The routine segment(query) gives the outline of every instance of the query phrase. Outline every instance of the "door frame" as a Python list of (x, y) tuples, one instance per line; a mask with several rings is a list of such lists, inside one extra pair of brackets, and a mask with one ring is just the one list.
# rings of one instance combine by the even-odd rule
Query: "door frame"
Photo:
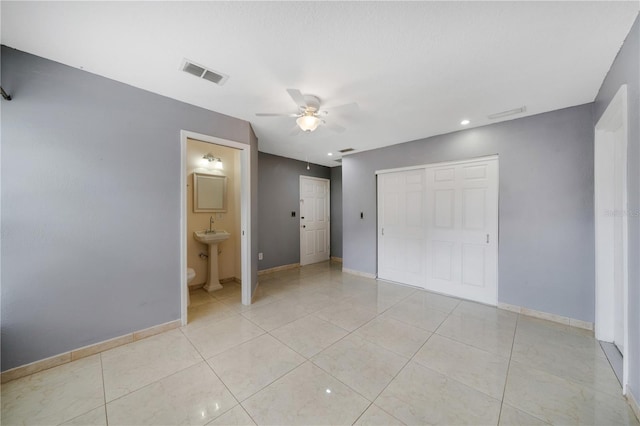
[(252, 237), (251, 232), (251, 161), (252, 151), (250, 145), (185, 130), (180, 130), (180, 137), (180, 249), (181, 322), (184, 327), (187, 323), (187, 285), (186, 281), (187, 263), (187, 193), (186, 159), (187, 147), (187, 139), (192, 139), (204, 142), (233, 148), (240, 151), (240, 165), (241, 187), (240, 201), (241, 255), (241, 293), (243, 305), (251, 305), (251, 289), (252, 285), (251, 278), (252, 263), (251, 248)]
[[(330, 218), (331, 206), (330, 202), (331, 194), (331, 183), (330, 179), (316, 177), (303, 175), (300, 175), (299, 180), (299, 196), (300, 204), (302, 203), (302, 183), (303, 179), (307, 179), (325, 182), (327, 183), (327, 196), (326, 200), (327, 216), (327, 249), (329, 256), (329, 260), (331, 255), (330, 253), (331, 217)], [(302, 224), (300, 224), (299, 230), (300, 252), (299, 250), (300, 262), (301, 266), (307, 265), (302, 263), (303, 255), (303, 239)], [(302, 206), (300, 205), (300, 217), (299, 221), (302, 221)]]
[[(500, 163), (498, 154), (494, 154), (485, 156), (473, 157), (464, 159), (424, 164), (390, 169), (375, 170), (376, 180), (376, 204), (380, 203), (377, 196), (378, 175), (382, 174), (407, 171), (421, 169), (426, 169), (430, 168), (472, 163), (480, 161), (488, 161), (495, 160), (497, 165), (496, 176), (497, 181), (496, 183), (497, 187), (496, 208), (497, 218), (495, 240), (496, 259), (495, 264), (495, 293), (494, 297), (495, 303), (493, 306), (497, 306), (498, 302), (499, 288), (499, 244), (500, 222), (499, 199), (500, 201)], [(379, 242), (380, 226), (378, 214), (378, 210), (379, 206), (377, 204), (376, 215), (376, 224), (377, 228), (376, 237), (376, 276), (378, 276), (379, 262)]]
[[(628, 219), (627, 215), (628, 195), (627, 157), (628, 153), (628, 120), (627, 85), (622, 85), (617, 92), (594, 128), (594, 211), (595, 245), (595, 319), (594, 330), (596, 339), (613, 343), (615, 324), (614, 320), (615, 310), (614, 281), (611, 275), (612, 249), (615, 243), (615, 236), (604, 220), (607, 213), (622, 215), (622, 254), (623, 354), (623, 370), (622, 387), (623, 395), (627, 394), (628, 378), (628, 353), (629, 331), (628, 306)], [(615, 184), (613, 171), (618, 166), (622, 172), (622, 211), (616, 213), (613, 199), (610, 195), (611, 187)], [(611, 140), (611, 130), (618, 127), (619, 122), (622, 127), (622, 157), (617, 165), (614, 154), (614, 146)]]

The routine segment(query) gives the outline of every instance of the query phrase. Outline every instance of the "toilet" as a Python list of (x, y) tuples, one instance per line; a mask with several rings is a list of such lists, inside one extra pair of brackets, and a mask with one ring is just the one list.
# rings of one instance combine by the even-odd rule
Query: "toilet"
[(196, 275), (195, 270), (191, 268), (187, 268), (187, 293), (188, 299), (187, 306), (190, 306), (190, 300), (189, 287), (189, 283), (192, 282)]

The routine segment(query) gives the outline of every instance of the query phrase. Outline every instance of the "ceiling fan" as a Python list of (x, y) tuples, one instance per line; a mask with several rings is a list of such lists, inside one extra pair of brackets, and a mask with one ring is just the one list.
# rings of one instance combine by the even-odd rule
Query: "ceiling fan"
[(298, 112), (289, 114), (285, 113), (257, 113), (256, 116), (287, 117), (296, 118), (297, 125), (292, 132), (293, 135), (302, 131), (308, 133), (315, 131), (319, 125), (326, 127), (331, 130), (340, 133), (346, 130), (344, 127), (334, 123), (329, 123), (325, 120), (329, 115), (338, 112), (351, 112), (358, 109), (357, 103), (351, 103), (330, 108), (324, 110), (320, 110), (321, 101), (317, 96), (306, 94), (303, 95), (298, 89), (287, 89), (287, 92), (298, 107)]

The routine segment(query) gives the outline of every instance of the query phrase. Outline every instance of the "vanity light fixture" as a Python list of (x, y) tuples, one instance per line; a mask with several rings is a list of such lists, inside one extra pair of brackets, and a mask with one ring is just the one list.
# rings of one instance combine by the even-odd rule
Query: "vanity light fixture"
[(212, 153), (207, 153), (207, 154), (203, 156), (203, 159), (208, 161), (210, 163), (214, 162), (213, 167), (213, 168), (218, 169), (223, 169), (223, 165), (222, 161), (219, 157), (215, 157)]

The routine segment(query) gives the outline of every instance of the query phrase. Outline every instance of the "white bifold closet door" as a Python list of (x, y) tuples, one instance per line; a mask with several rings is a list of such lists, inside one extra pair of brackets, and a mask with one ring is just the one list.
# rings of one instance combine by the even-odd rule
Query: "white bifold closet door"
[(379, 238), (379, 278), (423, 287), (428, 290), (494, 305), (497, 303), (498, 157), (492, 157), (475, 160), (429, 165), (417, 169), (378, 174)]

